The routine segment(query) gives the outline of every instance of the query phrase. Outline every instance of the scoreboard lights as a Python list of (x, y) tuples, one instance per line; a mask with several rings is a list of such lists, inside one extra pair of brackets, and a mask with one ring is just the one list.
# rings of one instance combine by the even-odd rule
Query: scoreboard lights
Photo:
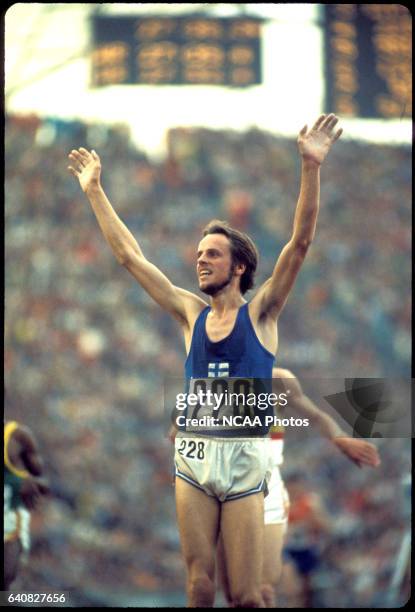
[(99, 86), (121, 84), (186, 84), (225, 85), (244, 87), (261, 83), (260, 28), (262, 20), (250, 17), (232, 18), (210, 18), (197, 16), (175, 17), (112, 17), (94, 16), (92, 20), (94, 47), (92, 54), (92, 85)]
[[(93, 43), (91, 80), (94, 87), (124, 84), (171, 85), (220, 85), (240, 88), (261, 84), (261, 25), (265, 20), (252, 17), (219, 18), (196, 15), (160, 17), (110, 16), (92, 16)], [(324, 12), (325, 72), (325, 110), (347, 117), (379, 118), (412, 117), (412, 18), (408, 8), (399, 4), (326, 4), (321, 8)]]
[(326, 110), (347, 117), (382, 118), (411, 117), (412, 113), (412, 18), (408, 8), (399, 4), (328, 4), (324, 6), (325, 22)]

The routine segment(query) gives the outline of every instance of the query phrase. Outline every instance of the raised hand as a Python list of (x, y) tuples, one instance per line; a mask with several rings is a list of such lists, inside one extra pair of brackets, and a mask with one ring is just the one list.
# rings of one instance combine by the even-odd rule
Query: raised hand
[(380, 460), (377, 448), (372, 444), (364, 440), (350, 437), (337, 437), (333, 441), (340, 451), (344, 453), (348, 458), (360, 467), (366, 465), (372, 467), (378, 467), (380, 464)]
[(300, 132), (297, 141), (300, 153), (304, 160), (308, 160), (320, 164), (323, 162), (333, 144), (341, 135), (343, 131), (341, 128), (336, 131), (334, 129), (339, 119), (333, 114), (326, 115), (322, 114), (317, 120), (311, 129), (308, 132), (306, 124)]
[(86, 193), (91, 186), (99, 185), (100, 179), (101, 167), (100, 158), (94, 150), (90, 152), (81, 147), (77, 150), (72, 150), (68, 156), (73, 165), (68, 167), (68, 169), (74, 177), (78, 178), (82, 190)]

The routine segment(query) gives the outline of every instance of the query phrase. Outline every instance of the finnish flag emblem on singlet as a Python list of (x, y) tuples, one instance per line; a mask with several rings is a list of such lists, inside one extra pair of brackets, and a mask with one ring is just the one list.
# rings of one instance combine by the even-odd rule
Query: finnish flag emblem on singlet
[(223, 362), (215, 363), (217, 362), (212, 362), (208, 364), (208, 377), (229, 377), (229, 362)]

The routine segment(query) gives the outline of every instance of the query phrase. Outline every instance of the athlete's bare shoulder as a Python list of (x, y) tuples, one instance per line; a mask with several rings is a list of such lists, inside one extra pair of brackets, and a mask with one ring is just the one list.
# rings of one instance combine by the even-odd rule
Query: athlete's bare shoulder
[(261, 314), (261, 298), (256, 295), (250, 301), (248, 306), (249, 316), (257, 336), (262, 345), (270, 352), (275, 355), (278, 347), (278, 328), (277, 319), (267, 314)]
[(272, 375), (273, 373), (273, 378), (296, 378), (296, 377), (290, 370), (283, 368), (275, 367), (277, 368), (273, 368)]
[(297, 377), (293, 372), (287, 369), (283, 368), (278, 368), (274, 367), (272, 373), (274, 381), (274, 386), (278, 387), (282, 387), (284, 391), (290, 393), (291, 400), (297, 400), (301, 398), (303, 393), (300, 383)]
[(200, 314), (208, 305), (208, 303), (195, 294), (187, 290), (180, 288), (176, 288), (179, 294), (185, 311), (185, 317), (182, 323), (182, 329), (187, 353), (189, 352), (195, 323)]
[(195, 321), (199, 315), (209, 304), (204, 300), (200, 297), (192, 292), (182, 288), (176, 287), (179, 294), (183, 301), (185, 307), (188, 325), (193, 325)]

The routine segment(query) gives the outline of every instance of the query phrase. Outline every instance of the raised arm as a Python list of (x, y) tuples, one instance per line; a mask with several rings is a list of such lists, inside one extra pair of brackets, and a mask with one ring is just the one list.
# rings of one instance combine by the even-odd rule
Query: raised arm
[(320, 187), (320, 167), (334, 142), (341, 136), (342, 129), (334, 130), (339, 119), (333, 114), (321, 115), (309, 131), (306, 125), (300, 132), (297, 140), (302, 163), (300, 193), (295, 213), (292, 236), (279, 255), (272, 275), (259, 290), (255, 298), (259, 307), (258, 317), (269, 315), (274, 318), (278, 317), (287, 299), (314, 236), (319, 207)]
[(174, 286), (166, 276), (153, 264), (146, 259), (136, 240), (114, 210), (103, 189), (100, 181), (101, 171), (101, 165), (100, 158), (94, 150), (90, 152), (83, 147), (72, 151), (68, 156), (72, 164), (68, 169), (79, 182), (90, 203), (102, 232), (119, 263), (127, 269), (154, 300), (183, 324), (188, 324), (200, 311), (206, 304), (194, 294)]
[[(380, 461), (377, 449), (374, 445), (364, 440), (348, 437), (342, 429), (337, 424), (332, 417), (320, 409), (309, 397), (305, 395), (297, 378), (288, 370), (274, 369), (273, 376), (277, 376), (288, 395), (288, 407), (294, 409), (296, 412), (309, 419), (311, 425), (316, 426), (322, 435), (328, 439), (343, 453), (352, 461), (360, 467), (367, 465), (373, 467), (377, 467), (380, 463)], [(276, 381), (277, 386), (280, 383)]]

